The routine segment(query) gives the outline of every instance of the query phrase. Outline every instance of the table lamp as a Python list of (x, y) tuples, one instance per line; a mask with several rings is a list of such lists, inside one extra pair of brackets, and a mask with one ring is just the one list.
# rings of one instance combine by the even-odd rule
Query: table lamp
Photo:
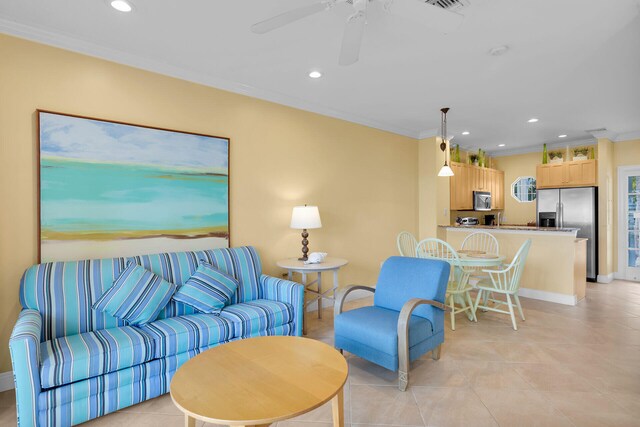
[(302, 250), (303, 256), (298, 260), (305, 261), (308, 259), (308, 245), (309, 241), (307, 239), (309, 235), (307, 229), (314, 229), (322, 227), (319, 211), (317, 206), (309, 206), (305, 205), (303, 206), (297, 206), (293, 208), (290, 227), (294, 229), (302, 229)]

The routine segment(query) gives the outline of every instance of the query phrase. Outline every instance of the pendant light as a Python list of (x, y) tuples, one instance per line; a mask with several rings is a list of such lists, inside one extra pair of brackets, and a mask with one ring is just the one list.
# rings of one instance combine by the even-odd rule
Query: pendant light
[(446, 177), (455, 176), (447, 161), (447, 152), (446, 154), (447, 146), (447, 141), (446, 137), (447, 133), (447, 126), (446, 115), (450, 108), (442, 108), (441, 111), (441, 140), (440, 149), (443, 151), (445, 160), (444, 165), (439, 171), (438, 176), (442, 177)]

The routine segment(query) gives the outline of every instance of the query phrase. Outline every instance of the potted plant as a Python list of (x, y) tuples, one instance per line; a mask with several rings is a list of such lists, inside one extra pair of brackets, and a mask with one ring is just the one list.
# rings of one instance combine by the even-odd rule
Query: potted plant
[(564, 154), (562, 150), (552, 150), (554, 151), (549, 151), (548, 155), (549, 157), (549, 163), (562, 163), (563, 161)]
[(546, 142), (543, 146), (542, 164), (547, 164), (548, 162), (548, 158), (547, 145)]
[(587, 147), (577, 147), (573, 149), (573, 160), (587, 160), (588, 158), (589, 148)]

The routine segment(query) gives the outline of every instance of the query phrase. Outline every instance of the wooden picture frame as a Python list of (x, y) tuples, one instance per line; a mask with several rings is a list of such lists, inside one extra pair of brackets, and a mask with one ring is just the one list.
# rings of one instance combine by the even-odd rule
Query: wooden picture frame
[(221, 137), (37, 109), (38, 158), (38, 262), (79, 260), (187, 250), (199, 250), (230, 246), (230, 210), (229, 177), (230, 139)]

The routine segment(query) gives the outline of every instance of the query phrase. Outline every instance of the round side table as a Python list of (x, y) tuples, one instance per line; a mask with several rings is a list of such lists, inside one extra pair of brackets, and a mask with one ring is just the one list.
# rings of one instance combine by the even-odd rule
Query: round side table
[[(338, 287), (338, 272), (340, 268), (348, 264), (348, 260), (339, 258), (327, 257), (322, 263), (312, 264), (306, 264), (296, 258), (290, 258), (278, 261), (276, 265), (288, 271), (288, 279), (292, 281), (293, 273), (299, 273), (302, 277), (302, 284), (304, 285), (306, 294), (311, 295), (311, 299), (305, 301), (303, 317), (303, 333), (306, 334), (307, 328), (306, 306), (316, 301), (318, 302), (318, 318), (322, 319), (322, 300), (327, 299), (335, 302), (335, 293)], [(323, 292), (322, 289), (322, 272), (333, 272), (333, 287)], [(314, 272), (317, 276), (312, 282), (307, 282), (307, 275)]]

